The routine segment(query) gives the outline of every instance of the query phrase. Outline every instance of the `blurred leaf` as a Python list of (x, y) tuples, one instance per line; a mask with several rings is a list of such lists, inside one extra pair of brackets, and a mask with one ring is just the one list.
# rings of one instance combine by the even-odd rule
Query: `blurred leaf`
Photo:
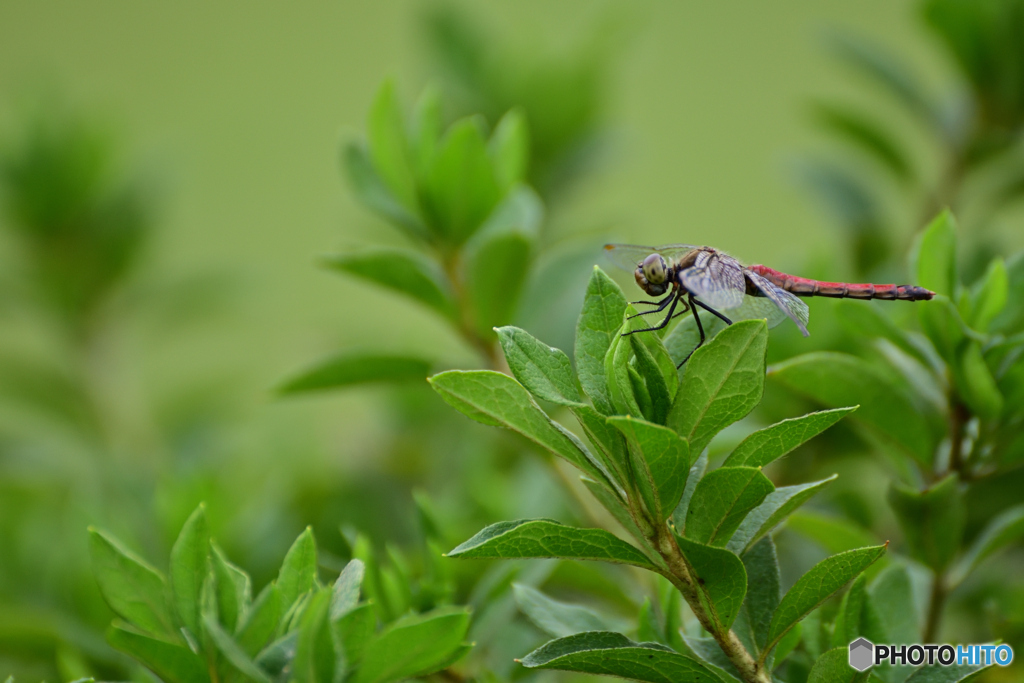
[(279, 590), (274, 584), (268, 584), (254, 601), (245, 618), (238, 627), (236, 640), (246, 653), (250, 656), (254, 656), (260, 652), (275, 632), (283, 613), (282, 601)]
[(749, 630), (749, 637), (752, 653), (756, 656), (762, 651), (767, 641), (768, 632), (772, 617), (779, 604), (781, 595), (780, 588), (781, 581), (779, 564), (775, 545), (770, 537), (764, 537), (741, 555), (747, 578), (746, 595), (734, 630), (741, 631), (741, 626)]
[(920, 286), (951, 298), (958, 294), (960, 285), (956, 259), (957, 253), (957, 221), (948, 209), (941, 212), (926, 228), (917, 240), (911, 261), (911, 271), (916, 273), (916, 284)]
[(448, 553), (447, 557), (502, 559), (533, 558), (556, 558), (601, 561), (630, 564), (654, 571), (654, 565), (636, 548), (601, 529), (583, 529), (566, 526), (552, 520), (518, 520), (497, 523), (487, 527)]
[(907, 568), (901, 564), (893, 563), (878, 574), (868, 585), (862, 613), (864, 636), (873, 641), (897, 644), (906, 644), (918, 642), (920, 635), (920, 628), (911, 579)]
[(797, 623), (793, 628), (786, 632), (780, 640), (772, 653), (772, 659), (776, 662), (784, 662), (802, 641), (803, 627), (803, 623)]
[(205, 631), (209, 635), (220, 654), (236, 669), (246, 677), (259, 683), (270, 683), (270, 679), (266, 674), (221, 627), (209, 614), (203, 617), (203, 627)]
[(341, 649), (344, 653), (346, 664), (350, 670), (358, 665), (362, 658), (366, 645), (374, 635), (376, 624), (376, 614), (372, 603), (362, 603), (333, 622), (338, 635)]
[(798, 533), (815, 542), (831, 554), (841, 553), (845, 551), (878, 543), (878, 539), (868, 531), (847, 520), (803, 510), (791, 514), (786, 527)]
[(274, 678), (279, 678), (287, 675), (288, 670), (295, 657), (299, 633), (296, 629), (291, 631), (274, 641), (261, 651), (255, 660), (256, 664)]
[(208, 560), (210, 539), (204, 504), (200, 504), (187, 520), (171, 550), (170, 559), (170, 582), (177, 612), (185, 626), (195, 635), (200, 634), (200, 593), (210, 568)]
[(533, 256), (534, 246), (542, 219), (543, 210), (535, 194), (523, 185), (511, 191), (486, 222), (466, 245), (466, 292), (473, 309), (476, 328), (481, 335), (491, 336), (493, 327), (510, 324), (516, 311)]
[(939, 296), (925, 306), (918, 308), (919, 319), (922, 330), (934, 346), (946, 364), (955, 365), (957, 355), (967, 337), (967, 327), (955, 305), (947, 297)]
[(956, 664), (946, 667), (936, 664), (923, 666), (908, 677), (903, 683), (958, 683), (970, 680), (976, 680), (973, 674), (991, 667), (992, 665), (965, 665)]
[(529, 135), (526, 120), (522, 110), (512, 109), (504, 115), (495, 128), (488, 145), (488, 149), (494, 166), (496, 179), (502, 191), (506, 191), (514, 185), (525, 181), (529, 165)]
[(949, 581), (951, 586), (957, 586), (986, 559), (1024, 536), (1024, 503), (1007, 509), (989, 521), (956, 564), (951, 572)]
[(460, 650), (469, 625), (470, 615), (466, 608), (446, 607), (424, 614), (407, 616), (391, 624), (367, 645), (353, 683), (385, 683), (432, 673), (449, 664), (451, 655)]
[(513, 591), (517, 606), (539, 629), (551, 636), (558, 638), (588, 631), (607, 631), (611, 627), (604, 619), (592, 611), (584, 607), (556, 601), (538, 590), (522, 584), (513, 583)]
[(249, 576), (240, 568), (230, 562), (219, 547), (211, 541), (211, 561), (216, 580), (216, 591), (219, 618), (229, 633), (235, 633), (237, 628), (249, 611), (251, 603), (251, 581)]
[(605, 481), (609, 478), (579, 439), (549, 418), (537, 405), (523, 387), (511, 377), (494, 371), (449, 371), (432, 376), (428, 381), (447, 403), (476, 421), (493, 426), (501, 426), (516, 432), (566, 460), (599, 481)]
[(780, 458), (833, 425), (846, 415), (856, 410), (859, 406), (853, 406), (810, 413), (796, 418), (790, 418), (750, 434), (728, 456), (723, 465), (733, 467), (762, 467)]
[(887, 548), (883, 545), (852, 550), (828, 557), (814, 566), (798, 580), (782, 599), (771, 621), (766, 649), (773, 648), (787, 631), (882, 556)]
[(723, 630), (730, 629), (742, 606), (747, 588), (747, 574), (741, 559), (730, 551), (695, 542), (677, 535), (676, 539), (683, 554), (693, 570), (701, 603), (714, 622)]
[(108, 632), (108, 640), (114, 648), (129, 655), (140, 662), (167, 683), (208, 683), (210, 679), (204, 662), (190, 650), (182, 646), (151, 638), (117, 626), (112, 626)]
[(283, 395), (310, 391), (332, 389), (371, 382), (386, 381), (422, 381), (430, 372), (431, 362), (415, 357), (348, 351), (316, 366), (285, 383), (279, 390)]
[(375, 168), (391, 192), (405, 208), (415, 214), (417, 206), (416, 190), (413, 169), (408, 146), (404, 120), (397, 101), (393, 82), (387, 80), (379, 90), (370, 112), (368, 123), (369, 148)]
[(345, 567), (340, 574), (334, 585), (330, 608), (330, 619), (335, 622), (347, 613), (356, 608), (359, 602), (360, 590), (365, 570), (365, 564), (360, 559), (352, 559)]
[(484, 140), (482, 123), (477, 118), (466, 118), (454, 123), (445, 134), (434, 157), (425, 183), (423, 200), (430, 222), (447, 245), (460, 246), (478, 229), (494, 208), (500, 198), (500, 193)]
[(706, 474), (696, 486), (686, 515), (685, 536), (699, 543), (717, 546), (725, 546), (748, 512), (757, 507), (774, 488), (770, 480), (761, 473), (760, 469), (744, 467), (722, 467)]
[(316, 545), (312, 528), (308, 526), (297, 538), (288, 551), (284, 559), (275, 584), (280, 595), (281, 603), (286, 609), (292, 606), (300, 596), (313, 588), (317, 574), (317, 556)]
[(423, 91), (414, 108), (410, 124), (409, 139), (417, 179), (421, 185), (427, 175), (441, 136), (442, 123), (440, 94), (437, 89), (428, 86)]
[(521, 662), (527, 668), (551, 669), (612, 676), (654, 683), (702, 683), (720, 680), (718, 676), (698, 661), (653, 643), (635, 643), (619, 633), (607, 632), (586, 632), (551, 641), (530, 653)]
[(844, 647), (865, 634), (862, 625), (862, 617), (866, 596), (867, 577), (863, 574), (851, 584), (849, 589), (844, 595), (840, 604), (834, 623), (832, 641), (832, 647)]
[(838, 475), (833, 475), (826, 479), (801, 485), (796, 485), (777, 488), (766, 496), (763, 502), (748, 513), (733, 535), (727, 546), (733, 552), (742, 553), (753, 544), (766, 535), (801, 505), (824, 488), (837, 479)]
[(919, 408), (915, 406), (903, 390), (873, 366), (854, 356), (832, 352), (814, 352), (778, 364), (769, 369), (769, 376), (795, 391), (829, 407), (835, 408), (853, 405), (861, 406), (851, 419), (861, 423), (877, 436), (930, 470), (934, 447), (934, 440), (929, 423)]
[(991, 324), (1006, 306), (1009, 296), (1009, 281), (1007, 272), (1003, 259), (997, 258), (992, 260), (985, 274), (975, 287), (972, 293), (973, 309), (974, 314), (971, 321), (971, 326), (980, 331), (986, 331)]
[[(918, 361), (926, 368), (935, 366), (934, 353), (927, 353), (922, 343), (896, 324), (887, 316), (882, 314), (877, 307), (858, 301), (843, 301), (836, 307), (839, 319), (849, 331), (863, 338), (881, 338), (890, 342), (900, 350)], [(921, 306), (921, 310), (932, 307), (933, 303)]]
[(168, 607), (169, 589), (163, 576), (154, 568), (120, 544), (117, 540), (92, 526), (89, 530), (91, 554), (94, 574), (104, 599), (116, 614), (141, 630), (177, 641), (175, 626)]
[(993, 419), (999, 416), (1003, 408), (1003, 398), (982, 354), (981, 348), (978, 342), (973, 341), (962, 347), (958, 363), (954, 368), (954, 376), (959, 395), (972, 411), (983, 418)]
[(707, 344), (696, 351), (688, 362), (687, 369), (668, 418), (668, 426), (688, 440), (692, 452), (700, 453), (720, 430), (746, 416), (760, 401), (763, 392), (765, 355), (767, 344), (767, 325), (762, 319), (739, 322), (727, 328)]
[(950, 475), (923, 491), (918, 491), (893, 483), (889, 488), (888, 501), (899, 522), (911, 555), (937, 572), (943, 572), (952, 561), (958, 550), (962, 539), (966, 517), (966, 509), (959, 488), (959, 481), (955, 475)]
[[(707, 469), (708, 461), (708, 453), (706, 449), (694, 460), (687, 477), (686, 485), (682, 496), (672, 516), (672, 521), (677, 529), (684, 529), (686, 522), (686, 514), (689, 509), (691, 500), (697, 485), (704, 476)], [(692, 452), (691, 453), (691, 459), (693, 459)]]
[(900, 181), (907, 182), (913, 180), (914, 172), (906, 151), (900, 147), (899, 143), (877, 122), (862, 114), (837, 105), (819, 104), (815, 109), (816, 120), (827, 130), (855, 146), (886, 168)]
[(571, 406), (580, 403), (581, 399), (571, 362), (565, 353), (558, 349), (546, 346), (527, 332), (517, 327), (509, 326), (496, 329), (507, 362), (515, 378), (537, 398), (558, 404)]
[(807, 683), (863, 683), (867, 681), (871, 671), (857, 672), (848, 663), (849, 653), (848, 647), (837, 647), (822, 654), (815, 662), (807, 679)]
[(366, 206), (418, 241), (432, 243), (436, 238), (424, 224), (420, 217), (408, 209), (392, 193), (375, 169), (366, 148), (358, 143), (347, 143), (342, 150), (342, 165), (346, 171), (351, 188), (361, 202)]
[(626, 437), (633, 460), (633, 472), (642, 493), (655, 522), (663, 522), (673, 513), (683, 493), (690, 467), (688, 443), (668, 428), (629, 417), (608, 417), (608, 422), (618, 429)]
[(373, 247), (355, 252), (326, 257), (323, 262), (326, 267), (351, 274), (385, 288), (398, 292), (424, 304), (449, 320), (455, 320), (457, 315), (449, 284), (444, 275), (434, 261), (419, 253), (411, 250), (387, 247)]
[(1006, 265), (1008, 284), (1008, 290), (1014, 294), (1008, 300), (1007, 305), (991, 324), (991, 329), (1008, 333), (1024, 328), (1024, 298), (1016, 295), (1019, 291), (1024, 291), (1024, 252), (1019, 252), (1009, 259)]
[(628, 304), (620, 288), (599, 267), (595, 266), (586, 293), (582, 309), (576, 326), (575, 349), (575, 361), (580, 383), (598, 411), (606, 415), (613, 413), (605, 370), (605, 357), (613, 342), (617, 339)]
[(303, 615), (299, 628), (294, 659), (291, 664), (292, 680), (296, 683), (333, 683), (338, 662), (334, 647), (330, 624), (331, 598), (331, 590), (324, 589), (316, 592)]

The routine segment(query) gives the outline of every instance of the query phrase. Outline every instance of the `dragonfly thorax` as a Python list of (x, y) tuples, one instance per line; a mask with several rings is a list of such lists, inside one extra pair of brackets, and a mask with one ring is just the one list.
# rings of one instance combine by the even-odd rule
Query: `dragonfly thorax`
[(637, 284), (647, 293), (652, 296), (658, 296), (664, 293), (670, 286), (672, 269), (666, 260), (660, 254), (652, 253), (639, 264), (634, 274)]

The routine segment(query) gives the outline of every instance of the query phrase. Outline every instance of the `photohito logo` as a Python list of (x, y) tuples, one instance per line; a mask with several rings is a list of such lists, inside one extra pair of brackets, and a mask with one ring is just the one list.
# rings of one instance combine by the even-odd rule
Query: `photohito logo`
[(934, 644), (876, 645), (862, 637), (855, 640), (849, 644), (849, 665), (860, 673), (874, 666), (881, 664), (918, 666), (922, 664), (948, 666), (955, 665), (991, 665), (1008, 666), (1013, 660), (1014, 653), (1010, 645), (938, 645)]

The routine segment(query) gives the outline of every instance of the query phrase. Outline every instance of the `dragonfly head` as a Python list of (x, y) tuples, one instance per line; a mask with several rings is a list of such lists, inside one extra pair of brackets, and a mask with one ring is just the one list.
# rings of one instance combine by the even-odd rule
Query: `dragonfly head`
[(654, 253), (646, 257), (638, 266), (634, 274), (637, 284), (648, 294), (652, 296), (659, 296), (669, 289), (669, 265), (660, 254)]

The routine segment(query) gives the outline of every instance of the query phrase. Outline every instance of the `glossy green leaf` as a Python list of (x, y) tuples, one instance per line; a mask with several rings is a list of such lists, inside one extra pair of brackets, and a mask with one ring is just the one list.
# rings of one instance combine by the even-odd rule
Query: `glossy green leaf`
[(895, 178), (904, 182), (912, 180), (914, 173), (907, 153), (880, 123), (859, 112), (835, 105), (822, 104), (817, 106), (815, 112), (818, 122), (832, 133), (852, 144), (892, 173)]
[(954, 297), (959, 291), (959, 278), (956, 260), (957, 252), (957, 226), (955, 218), (948, 210), (944, 210), (928, 225), (918, 240), (913, 258), (914, 264), (912, 271), (916, 273), (916, 281), (917, 285), (949, 297)]
[(406, 207), (395, 195), (375, 169), (368, 150), (358, 143), (350, 143), (343, 146), (341, 160), (348, 177), (349, 185), (363, 204), (418, 241), (430, 243), (436, 240), (436, 236), (426, 227), (418, 213)]
[(361, 586), (365, 572), (365, 565), (361, 560), (353, 558), (344, 568), (334, 584), (330, 606), (330, 617), (332, 621), (336, 621), (350, 611), (358, 606)]
[(352, 683), (385, 683), (432, 673), (449, 664), (452, 653), (460, 650), (469, 626), (470, 614), (465, 608), (445, 607), (423, 614), (407, 616), (394, 622), (367, 644), (360, 666)]
[(725, 546), (748, 512), (757, 507), (774, 488), (771, 482), (758, 468), (740, 467), (723, 467), (706, 474), (696, 486), (687, 514), (684, 535), (691, 540), (712, 546)]
[(633, 565), (653, 570), (654, 566), (640, 550), (602, 529), (583, 529), (566, 526), (552, 520), (517, 520), (490, 525), (448, 553), (450, 557), (499, 559), (536, 558), (555, 558), (585, 560), (596, 560)]
[(989, 557), (1011, 544), (1024, 537), (1024, 504), (1014, 506), (1002, 512), (989, 521), (954, 567), (950, 575), (950, 585), (957, 585)]
[(580, 440), (548, 417), (539, 407), (526, 390), (516, 380), (501, 373), (492, 371), (449, 371), (435, 375), (428, 380), (445, 401), (474, 420), (493, 426), (501, 426), (516, 432), (568, 461), (597, 480), (608, 480), (607, 476)]
[(720, 678), (701, 662), (654, 643), (635, 643), (619, 633), (607, 632), (587, 632), (548, 642), (522, 659), (523, 666), (533, 669), (552, 669), (618, 677), (653, 683), (722, 683)]
[(201, 503), (187, 520), (173, 546), (170, 555), (170, 583), (177, 613), (186, 627), (195, 635), (200, 634), (200, 594), (209, 569), (209, 553), (210, 535), (204, 507)]
[(712, 618), (721, 629), (730, 629), (742, 606), (747, 588), (747, 574), (741, 559), (730, 551), (702, 544), (677, 536), (676, 539), (682, 552), (693, 571), (701, 603)]
[(377, 246), (352, 252), (326, 257), (321, 261), (325, 267), (355, 276), (379, 286), (399, 293), (421, 303), (450, 320), (456, 319), (457, 315), (449, 283), (438, 265), (420, 252), (398, 248)]
[[(679, 364), (691, 354), (697, 346), (700, 336), (695, 322), (692, 315), (682, 319), (661, 341), (673, 364)], [(705, 315), (701, 319), (706, 338), (710, 340), (717, 336), (726, 326), (724, 322), (714, 316)]]
[(865, 683), (872, 671), (859, 672), (851, 667), (848, 662), (849, 654), (848, 647), (837, 647), (822, 654), (815, 662), (808, 676), (807, 683)]
[(973, 315), (970, 324), (976, 329), (982, 331), (988, 330), (991, 324), (1006, 306), (1009, 298), (1009, 279), (1006, 267), (1002, 258), (994, 258), (990, 264), (984, 276), (974, 289), (972, 298), (973, 302)]
[(577, 323), (574, 352), (576, 367), (580, 383), (598, 411), (606, 415), (613, 413), (605, 370), (605, 357), (613, 342), (617, 339), (628, 304), (619, 286), (598, 267), (596, 265), (588, 285), (582, 309)]
[(175, 626), (168, 606), (169, 588), (162, 574), (143, 560), (120, 544), (116, 539), (95, 528), (89, 528), (90, 550), (94, 574), (102, 595), (107, 603), (116, 614), (141, 630), (177, 640)]
[(850, 417), (888, 445), (895, 447), (922, 465), (930, 468), (935, 444), (935, 439), (927, 418), (900, 386), (895, 384), (878, 369), (859, 358), (846, 354), (831, 352), (815, 352), (794, 358), (774, 366), (769, 371), (769, 377), (793, 390), (826, 406), (834, 408), (859, 404), (860, 408)]
[(296, 683), (333, 683), (338, 663), (330, 625), (331, 591), (323, 588), (314, 595), (302, 616), (299, 628), (294, 658), (291, 664), (292, 680)]
[(248, 678), (259, 683), (270, 683), (270, 679), (267, 675), (250, 657), (241, 647), (221, 626), (211, 615), (204, 615), (203, 620), (204, 632), (210, 637), (218, 651), (236, 670)]
[(251, 581), (249, 576), (240, 568), (229, 561), (221, 549), (211, 542), (211, 550), (210, 557), (215, 577), (216, 595), (219, 616), (220, 620), (230, 633), (234, 633), (251, 606)]
[(847, 646), (858, 638), (864, 636), (863, 620), (864, 606), (867, 599), (867, 576), (863, 574), (852, 582), (849, 588), (843, 596), (833, 625), (832, 646), (837, 647)]
[(513, 593), (517, 606), (530, 620), (538, 628), (549, 635), (558, 638), (589, 631), (606, 631), (611, 628), (607, 621), (594, 612), (584, 607), (554, 600), (536, 589), (516, 582), (513, 586)]
[(724, 466), (762, 467), (787, 454), (799, 446), (826, 430), (848, 414), (856, 410), (860, 406), (853, 406), (809, 413), (800, 417), (787, 419), (751, 434), (742, 441), (725, 460)]
[(642, 418), (650, 414), (651, 410), (650, 394), (643, 379), (631, 361), (634, 357), (630, 337), (622, 335), (629, 329), (642, 329), (643, 323), (632, 317), (637, 311), (629, 304), (624, 311), (622, 326), (612, 341), (604, 360), (607, 390), (613, 411), (620, 415), (631, 415)]
[(298, 537), (286, 554), (276, 580), (276, 587), (280, 594), (282, 606), (286, 609), (292, 606), (299, 596), (312, 589), (317, 575), (317, 555), (315, 539), (311, 527), (307, 527)]
[(953, 560), (960, 547), (966, 520), (966, 509), (956, 476), (950, 475), (924, 491), (917, 491), (894, 482), (889, 488), (888, 501), (900, 524), (909, 552), (913, 557), (937, 571), (944, 571)]
[(208, 683), (210, 679), (205, 662), (186, 647), (155, 639), (118, 626), (112, 626), (108, 631), (108, 642), (116, 649), (129, 655), (141, 663), (167, 683)]
[[(629, 340), (636, 362), (635, 369), (642, 378), (650, 400), (649, 414), (651, 421), (660, 424), (664, 423), (674, 397), (674, 392), (670, 389), (668, 379), (677, 384), (678, 380), (675, 367), (671, 366), (671, 371), (667, 373), (660, 367), (656, 359), (644, 341), (644, 337), (652, 337), (657, 339), (656, 335), (646, 333), (630, 335)], [(667, 351), (664, 358), (668, 358)]]
[(354, 352), (350, 351), (322, 362), (285, 383), (279, 390), (282, 394), (290, 394), (321, 390), (327, 390), (373, 382), (388, 382), (421, 381), (429, 374), (431, 365), (429, 361), (414, 357), (366, 352)]
[(237, 629), (236, 641), (249, 656), (253, 657), (260, 652), (275, 633), (284, 611), (280, 594), (275, 584), (269, 584), (256, 598), (246, 616)]
[(618, 429), (627, 439), (638, 487), (645, 498), (645, 503), (656, 522), (664, 521), (672, 514), (683, 494), (689, 472), (689, 445), (673, 431), (665, 427), (629, 417), (608, 417), (608, 422)]
[(412, 163), (403, 116), (396, 97), (394, 85), (391, 81), (387, 81), (380, 87), (371, 109), (368, 122), (369, 148), (374, 167), (390, 191), (403, 206), (413, 211), (417, 205), (415, 181)]
[(726, 546), (734, 552), (742, 553), (749, 547), (767, 534), (810, 498), (837, 479), (838, 475), (833, 475), (826, 479), (811, 483), (777, 488), (766, 496), (762, 503), (748, 513)]
[(512, 109), (503, 116), (495, 128), (488, 145), (488, 150), (492, 160), (498, 185), (503, 190), (507, 190), (514, 185), (525, 181), (529, 165), (529, 136), (526, 118), (521, 109)]
[(999, 416), (1003, 409), (1004, 401), (994, 378), (986, 363), (979, 343), (974, 340), (963, 346), (958, 356), (958, 362), (954, 369), (954, 377), (960, 396), (970, 409), (982, 418), (991, 419)]
[(667, 424), (690, 443), (691, 451), (700, 453), (717, 433), (727, 426), (746, 416), (759, 402), (763, 393), (767, 327), (763, 319), (739, 322), (727, 328), (707, 344), (696, 351), (687, 363), (687, 368), (668, 418)]
[(883, 545), (852, 550), (828, 557), (817, 564), (797, 580), (782, 599), (773, 617), (769, 628), (767, 650), (775, 646), (784, 634), (817, 607), (857, 576), (884, 554), (887, 547)]
[(736, 623), (733, 628), (739, 633), (748, 632), (747, 644), (753, 651), (755, 655), (760, 653), (765, 646), (772, 617), (779, 604), (781, 596), (780, 587), (781, 580), (779, 564), (775, 545), (770, 537), (765, 537), (751, 546), (741, 557), (747, 576), (746, 594)]
[(582, 401), (571, 362), (566, 354), (560, 350), (546, 345), (518, 327), (508, 326), (496, 330), (508, 365), (516, 379), (537, 398), (549, 401), (557, 404), (573, 406)]
[(481, 121), (475, 118), (465, 118), (453, 124), (441, 141), (426, 178), (423, 200), (426, 215), (430, 217), (429, 221), (447, 244), (460, 245), (476, 232), (491, 213), (500, 198), (500, 191), (484, 141)]
[(372, 603), (362, 603), (342, 616), (333, 623), (338, 636), (341, 650), (344, 654), (346, 665), (351, 669), (357, 666), (361, 660), (366, 646), (374, 635), (376, 624), (376, 612)]

